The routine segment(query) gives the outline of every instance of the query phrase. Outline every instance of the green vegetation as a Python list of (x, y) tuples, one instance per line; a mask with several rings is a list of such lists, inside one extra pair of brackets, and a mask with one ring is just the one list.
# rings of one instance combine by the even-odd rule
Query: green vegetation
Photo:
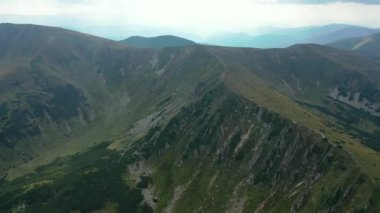
[(115, 208), (120, 212), (150, 212), (148, 206), (144, 205), (139, 205), (143, 199), (139, 188), (129, 188), (122, 179), (122, 175), (125, 171), (125, 160), (120, 154), (114, 151), (107, 149), (108, 143), (102, 143), (90, 149), (84, 153), (80, 153), (70, 157), (61, 158), (46, 166), (41, 167), (34, 173), (15, 180), (9, 183), (2, 183), (0, 189), (1, 211), (12, 210), (26, 210), (26, 212), (68, 212), (78, 210), (82, 212), (88, 212), (104, 208), (108, 202), (115, 204)]

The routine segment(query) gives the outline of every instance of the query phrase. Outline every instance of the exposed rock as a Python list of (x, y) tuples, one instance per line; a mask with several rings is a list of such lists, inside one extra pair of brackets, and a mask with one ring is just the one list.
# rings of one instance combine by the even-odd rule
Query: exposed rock
[(333, 88), (335, 89), (330, 90), (328, 94), (331, 97), (339, 101), (349, 105), (358, 109), (362, 109), (362, 110), (366, 111), (375, 116), (380, 117), (380, 103), (373, 103), (365, 98), (362, 98), (362, 101), (361, 98), (361, 93), (356, 92), (358, 93), (351, 94), (351, 92), (349, 92), (347, 96), (343, 96), (339, 91), (338, 88)]

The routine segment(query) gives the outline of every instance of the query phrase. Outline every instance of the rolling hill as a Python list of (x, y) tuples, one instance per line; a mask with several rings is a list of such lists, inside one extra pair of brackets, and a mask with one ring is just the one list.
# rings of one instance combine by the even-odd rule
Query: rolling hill
[(162, 36), (153, 37), (149, 37), (133, 36), (128, 38), (120, 41), (121, 42), (131, 47), (142, 48), (157, 48), (172, 47), (183, 46), (196, 45), (196, 43), (190, 40), (175, 36), (169, 35), (164, 35)]
[(289, 212), (344, 211), (348, 210), (375, 212), (379, 210), (380, 183), (378, 141), (379, 67), (377, 63), (358, 54), (317, 45), (298, 45), (283, 49), (269, 49), (231, 48), (197, 45), (166, 48), (131, 48), (124, 44), (63, 29), (32, 25), (1, 24), (0, 29), (0, 69), (0, 120), (0, 170), (3, 178), (0, 182), (0, 211), (51, 212), (90, 211), (121, 212), (241, 212), (264, 211)]

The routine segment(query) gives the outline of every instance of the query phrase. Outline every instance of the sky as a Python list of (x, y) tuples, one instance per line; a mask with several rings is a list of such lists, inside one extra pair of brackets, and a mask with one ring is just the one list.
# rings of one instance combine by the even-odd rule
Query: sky
[(127, 36), (134, 35), (152, 36), (162, 34), (174, 34), (194, 38), (205, 38), (223, 32), (229, 32), (256, 33), (260, 30), (270, 27), (297, 27), (313, 25), (324, 25), (334, 23), (340, 23), (380, 28), (380, 0), (27, 0), (0, 0), (0, 23), (28, 23), (63, 27), (114, 39), (121, 39)]

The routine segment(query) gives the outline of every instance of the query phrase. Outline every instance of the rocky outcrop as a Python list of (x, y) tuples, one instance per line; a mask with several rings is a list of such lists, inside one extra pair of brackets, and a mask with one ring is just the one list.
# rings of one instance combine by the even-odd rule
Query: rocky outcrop
[[(344, 208), (360, 208), (367, 203), (356, 192), (362, 188), (372, 184), (370, 180), (353, 160), (340, 148), (335, 146), (315, 131), (301, 126), (251, 102), (227, 90), (223, 86), (219, 86), (199, 101), (185, 108), (164, 127), (152, 129), (145, 138), (138, 142), (140, 151), (146, 159), (154, 164), (156, 169), (153, 175), (153, 182), (157, 183), (156, 192), (157, 196), (162, 198), (157, 205), (157, 211), (163, 210), (171, 201), (165, 197), (173, 197), (178, 192), (178, 187), (186, 185), (172, 210), (183, 212), (183, 206), (188, 206), (187, 213), (198, 209), (209, 212), (225, 211), (229, 209), (238, 209), (243, 212), (271, 210), (276, 211), (318, 211), (322, 209), (334, 211)], [(170, 176), (170, 182), (161, 178)], [(362, 181), (359, 185), (356, 177), (360, 177)], [(239, 184), (239, 193), (235, 190)]]
[(380, 103), (376, 102), (374, 103), (363, 97), (361, 93), (357, 92), (353, 94), (352, 95), (350, 91), (346, 96), (339, 92), (338, 88), (329, 91), (328, 96), (334, 99), (349, 105), (355, 108), (364, 110), (375, 116), (380, 117)]

